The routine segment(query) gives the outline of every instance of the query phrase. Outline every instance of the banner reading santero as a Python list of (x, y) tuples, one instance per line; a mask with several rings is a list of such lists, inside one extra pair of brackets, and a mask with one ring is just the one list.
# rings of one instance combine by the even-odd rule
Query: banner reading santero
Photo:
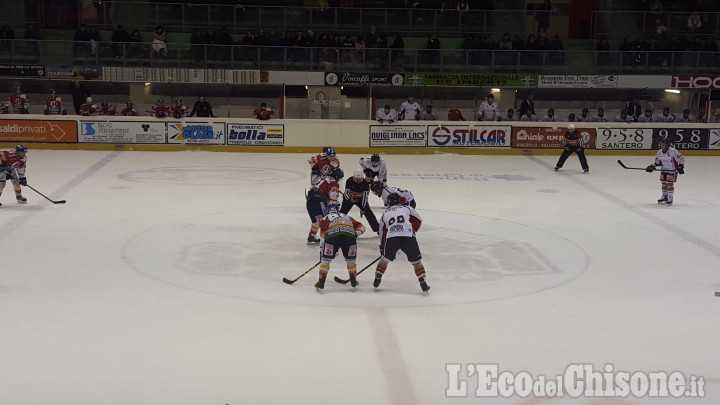
[(168, 144), (199, 144), (224, 145), (226, 141), (225, 132), (225, 123), (196, 123), (188, 122), (182, 123), (176, 122), (172, 122), (167, 125), (168, 133)]
[(370, 147), (424, 147), (427, 134), (427, 130), (425, 126), (407, 126), (385, 125), (370, 125)]
[(511, 126), (451, 125), (430, 125), (428, 128), (428, 147), (435, 147), (489, 148), (510, 148), (510, 142)]
[(269, 146), (284, 146), (284, 125), (278, 124), (228, 124), (228, 136), (227, 145)]
[(97, 143), (120, 144), (166, 144), (166, 126), (164, 122), (135, 122), (81, 121), (78, 139), (80, 143)]

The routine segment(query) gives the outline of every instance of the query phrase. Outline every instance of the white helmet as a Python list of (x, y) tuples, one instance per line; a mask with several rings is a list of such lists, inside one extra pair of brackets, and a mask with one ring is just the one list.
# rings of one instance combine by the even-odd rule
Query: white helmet
[(356, 180), (360, 180), (364, 178), (365, 177), (364, 174), (363, 170), (359, 168), (357, 168), (353, 170), (353, 176)]
[(55, 101), (59, 102), (63, 102), (62, 101), (61, 97), (56, 97)]
[(86, 100), (87, 103), (92, 103), (93, 99), (91, 97), (87, 97)]
[(575, 124), (571, 123), (570, 123), (567, 128), (570, 131), (574, 131), (575, 129)]

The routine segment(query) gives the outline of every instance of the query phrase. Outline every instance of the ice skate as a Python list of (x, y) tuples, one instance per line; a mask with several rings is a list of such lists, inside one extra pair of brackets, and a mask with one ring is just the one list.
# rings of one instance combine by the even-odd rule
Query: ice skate
[(555, 168), (554, 166), (554, 171), (556, 171), (556, 172), (560, 169), (557, 165)]
[(318, 281), (318, 282), (315, 283), (314, 287), (315, 287), (317, 292), (322, 293), (323, 291), (326, 278), (326, 276), (321, 276)]
[(356, 275), (350, 275), (350, 276), (349, 280), (352, 288), (355, 288), (359, 284), (356, 279)]
[(422, 290), (423, 295), (428, 295), (429, 293), (430, 287), (426, 282), (424, 277), (419, 280), (420, 282), (420, 286)]
[(589, 173), (589, 169), (585, 169), (584, 168), (583, 173)]
[(671, 205), (673, 204), (673, 200), (671, 199), (667, 199), (666, 204), (667, 205)]
[(307, 243), (308, 245), (313, 244), (320, 243), (320, 239), (315, 236), (316, 235), (309, 234), (307, 238)]
[(381, 282), (382, 276), (382, 275), (376, 273), (375, 278), (373, 284), (374, 287), (377, 288), (378, 288)]
[(27, 199), (21, 195), (16, 195), (16, 199), (18, 203), (23, 204), (27, 203)]
[(668, 200), (668, 199), (667, 195), (663, 195), (660, 199), (657, 200), (658, 204), (662, 204), (663, 202), (667, 202)]

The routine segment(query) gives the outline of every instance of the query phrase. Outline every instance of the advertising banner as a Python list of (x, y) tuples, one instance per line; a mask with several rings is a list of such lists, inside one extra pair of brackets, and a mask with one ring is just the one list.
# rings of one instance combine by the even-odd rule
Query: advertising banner
[(720, 129), (710, 129), (709, 132), (709, 136), (708, 149), (715, 150), (716, 150), (720, 149)]
[(276, 124), (228, 124), (228, 134), (227, 145), (270, 146), (284, 146), (284, 125)]
[(427, 128), (424, 126), (405, 126), (383, 125), (370, 125), (370, 147), (425, 147), (427, 134)]
[(648, 128), (641, 128), (634, 127), (630, 128), (597, 128), (597, 135), (596, 149), (615, 150), (643, 150), (652, 148), (653, 130)]
[(166, 144), (166, 124), (163, 122), (138, 122), (134, 121), (130, 122), (88, 121), (81, 121), (78, 139), (80, 143), (97, 143), (120, 144)]
[(432, 125), (428, 126), (428, 141), (427, 146), (432, 147), (490, 148), (510, 148), (511, 126), (479, 126), (467, 125)]
[(670, 127), (659, 129), (657, 128), (653, 129), (652, 149), (658, 149), (659, 140), (665, 138), (672, 142), (673, 146), (674, 147), (679, 150), (708, 150), (709, 136), (710, 129), (700, 128), (683, 128)]
[(488, 74), (487, 74), (414, 74), (406, 79), (409, 84), (415, 86), (466, 86), (489, 87), (536, 87), (538, 78), (537, 75)]
[(188, 122), (183, 123), (175, 122), (170, 122), (167, 124), (168, 144), (198, 144), (221, 145), (226, 144), (225, 127), (225, 123), (214, 123), (200, 122), (196, 123)]
[(720, 89), (720, 76), (704, 75), (689, 75), (685, 76), (672, 76), (671, 83), (671, 88), (707, 89)]
[(593, 75), (540, 75), (538, 82), (538, 87), (545, 88), (613, 88), (617, 87), (617, 76)]
[(336, 85), (341, 86), (360, 86), (383, 85), (404, 85), (404, 75), (400, 74), (386, 73), (366, 73), (344, 72), (327, 72), (325, 75), (325, 83), (332, 86)]
[[(558, 149), (563, 148), (562, 139), (566, 131), (565, 127), (560, 128), (544, 127), (537, 128), (529, 127), (513, 127), (512, 134), (511, 146), (514, 148), (531, 149)], [(595, 128), (576, 128), (583, 135), (584, 143), (586, 149), (594, 149), (596, 146), (596, 132)]]
[(45, 65), (0, 65), (0, 78), (43, 78), (45, 74)]
[(45, 68), (47, 78), (88, 80), (103, 80), (103, 66), (85, 66), (81, 65), (73, 66), (51, 65), (47, 65)]
[(22, 142), (61, 143), (74, 143), (78, 142), (78, 130), (76, 121), (51, 121), (29, 120), (0, 120), (0, 141)]

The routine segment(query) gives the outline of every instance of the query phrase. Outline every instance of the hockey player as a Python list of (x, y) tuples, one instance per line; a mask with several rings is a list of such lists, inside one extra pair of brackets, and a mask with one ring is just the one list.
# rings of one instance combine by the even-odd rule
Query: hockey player
[(661, 171), (660, 177), (662, 194), (660, 199), (658, 199), (658, 204), (666, 203), (668, 205), (673, 204), (674, 194), (674, 184), (677, 180), (677, 176), (684, 173), (685, 158), (678, 150), (671, 146), (670, 142), (665, 137), (659, 141), (659, 148), (654, 163), (647, 167), (646, 171), (650, 173), (659, 167)]
[(376, 176), (379, 181), (387, 184), (387, 170), (385, 161), (378, 154), (374, 154), (369, 158), (360, 158), (359, 162), (360, 166), (364, 173), (366, 177), (368, 182), (372, 182)]
[(494, 95), (491, 93), (486, 96), (486, 100), (481, 103), (477, 112), (476, 119), (478, 121), (495, 121), (500, 112), (498, 104), (494, 99)]
[(385, 105), (384, 108), (377, 109), (376, 115), (376, 119), (379, 123), (384, 124), (392, 124), (398, 119), (396, 111), (389, 106), (391, 105)]
[(120, 114), (122, 116), (137, 116), (140, 114), (134, 109), (132, 101), (128, 101), (126, 104), (126, 108), (123, 109)]
[(23, 94), (20, 87), (15, 87), (15, 92), (9, 95), (8, 99), (9, 101), (9, 112), (17, 114), (29, 114), (29, 101), (27, 95)]
[(385, 207), (389, 206), (388, 200), (388, 196), (394, 193), (400, 195), (400, 203), (403, 205), (408, 205), (412, 207), (412, 208), (416, 208), (416, 202), (414, 196), (410, 191), (388, 186), (379, 181), (375, 181), (370, 186), (371, 190), (374, 194), (382, 199)]
[(352, 176), (346, 181), (342, 205), (340, 210), (343, 214), (347, 214), (354, 205), (360, 209), (360, 217), (365, 216), (372, 230), (377, 233), (379, 229), (379, 224), (368, 202), (368, 198), (370, 189), (370, 184), (365, 177), (362, 169), (355, 169)]
[(261, 103), (260, 107), (255, 108), (253, 111), (253, 117), (259, 120), (268, 120), (272, 118), (273, 118), (274, 112), (270, 107), (268, 107), (266, 103)]
[(427, 294), (430, 288), (426, 281), (426, 273), (421, 260), (422, 258), (415, 234), (421, 227), (422, 219), (415, 209), (401, 204), (400, 197), (397, 193), (391, 193), (388, 197), (389, 208), (383, 213), (380, 223), (381, 240), (380, 249), (381, 258), (377, 265), (373, 287), (378, 288), (381, 282), (382, 277), (387, 268), (388, 264), (394, 260), (398, 251), (403, 251), (412, 265), (419, 282), (422, 291)]
[(81, 116), (93, 116), (98, 115), (99, 109), (97, 105), (93, 103), (93, 99), (91, 97), (87, 97), (85, 103), (81, 105), (79, 111)]
[(415, 103), (414, 97), (410, 96), (401, 104), (399, 114), (399, 118), (403, 120), (417, 120), (421, 119), (422, 110), (420, 105), (416, 101)]
[(321, 247), (321, 261), (318, 282), (314, 285), (317, 291), (322, 292), (330, 267), (330, 263), (335, 257), (338, 251), (342, 251), (346, 264), (349, 275), (351, 285), (354, 289), (358, 284), (356, 277), (357, 272), (356, 265), (357, 247), (356, 240), (357, 236), (362, 235), (365, 231), (365, 227), (359, 222), (344, 213), (338, 211), (338, 205), (335, 203), (328, 204), (327, 214), (319, 221), (320, 229), (320, 233), (323, 239), (323, 243)]
[(151, 108), (152, 115), (157, 118), (165, 118), (169, 115), (170, 111), (170, 109), (168, 106), (164, 104), (164, 100), (162, 98), (158, 98), (156, 102)]
[(48, 97), (45, 100), (44, 115), (67, 115), (67, 110), (64, 108), (61, 97), (55, 97), (53, 100)]
[(332, 203), (338, 204), (339, 193), (339, 182), (344, 176), (344, 172), (339, 168), (335, 168), (329, 176), (319, 176), (313, 181), (311, 189), (308, 192), (306, 199), (306, 208), (311, 221), (311, 227), (307, 239), (307, 244), (319, 243), (320, 239), (316, 237), (317, 232), (319, 228), (319, 221), (323, 217), (327, 204)]
[(108, 116), (114, 116), (116, 113), (116, 109), (114, 105), (105, 101), (101, 103), (101, 106), (97, 112), (97, 115)]
[(614, 122), (621, 122), (630, 123), (635, 122), (634, 118), (630, 115), (629, 116), (626, 109), (622, 109), (620, 113), (620, 115), (615, 117)]
[(8, 109), (8, 105), (7, 105), (1, 101), (0, 102), (0, 114), (5, 114), (9, 113)]
[(556, 171), (563, 167), (564, 164), (568, 157), (573, 153), (577, 154), (584, 172), (585, 173), (589, 173), (589, 168), (586, 157), (584, 153), (584, 140), (580, 132), (576, 130), (574, 124), (569, 124), (566, 133), (561, 140), (564, 146), (564, 150), (561, 155), (554, 169)]
[(320, 179), (318, 177), (330, 175), (334, 169), (339, 168), (340, 164), (334, 149), (330, 147), (326, 152), (308, 158), (308, 162), (311, 166), (311, 184)]
[(675, 115), (670, 113), (670, 108), (668, 107), (664, 107), (662, 114), (660, 116), (656, 117), (656, 122), (663, 122), (667, 123), (671, 122), (675, 122)]
[(187, 115), (189, 109), (187, 105), (183, 104), (182, 99), (180, 98), (176, 98), (175, 100), (175, 104), (171, 107), (171, 111), (173, 118), (177, 119), (181, 119)]
[(27, 151), (27, 147), (23, 145), (18, 145), (14, 151), (4, 151), (0, 152), (0, 196), (5, 186), (7, 180), (11, 180), (15, 193), (17, 203), (25, 204), (27, 200), (21, 193), (21, 186), (27, 186), (27, 179), (25, 175), (27, 158), (26, 155)]

